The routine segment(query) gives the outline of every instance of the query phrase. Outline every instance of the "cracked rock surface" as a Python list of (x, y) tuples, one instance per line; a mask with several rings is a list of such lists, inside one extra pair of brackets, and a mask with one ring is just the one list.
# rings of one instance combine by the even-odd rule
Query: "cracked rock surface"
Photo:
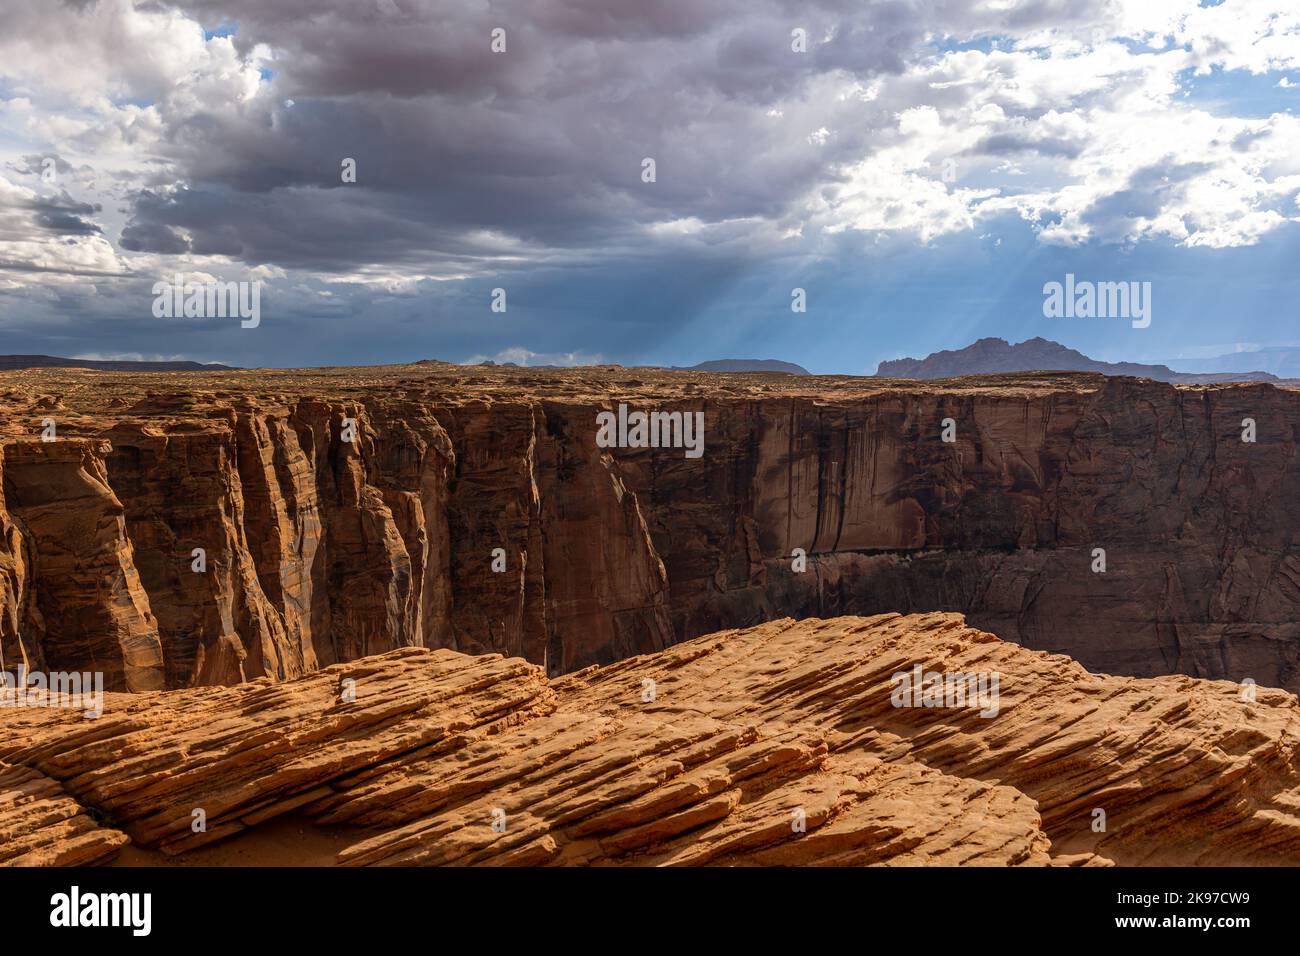
[[(1294, 864), (1300, 861), (1300, 702), (1286, 691), (1178, 676), (1141, 679), (1091, 673), (1072, 660), (1007, 643), (949, 613), (776, 621), (704, 636), (658, 652), (553, 678), (525, 659), (406, 647), (277, 682), (262, 678), (227, 687), (109, 695), (100, 719), (57, 708), (0, 708), (0, 833), (23, 835), (0, 862), (66, 864), (107, 859), (129, 838), (139, 849), (183, 856), (223, 841), (236, 843), (276, 817), (296, 814), (345, 837), (333, 861), (345, 865), (987, 865)], [(997, 706), (894, 706), (895, 673), (997, 674)], [(191, 826), (201, 808), (207, 828)]]

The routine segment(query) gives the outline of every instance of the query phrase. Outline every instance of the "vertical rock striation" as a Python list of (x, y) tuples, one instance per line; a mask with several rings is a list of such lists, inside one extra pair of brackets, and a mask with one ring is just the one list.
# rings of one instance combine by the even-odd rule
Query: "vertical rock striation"
[(39, 658), (52, 670), (103, 672), (107, 689), (137, 691), (162, 689), (166, 684), (163, 652), (158, 627), (135, 561), (135, 550), (128, 535), (123, 505), (109, 485), (106, 466), (107, 441), (67, 439), (53, 442), (23, 441), (4, 446), (6, 503), (14, 524), (20, 529), (29, 559), (25, 562), (31, 592), (19, 598), (21, 642), (40, 646)]
[[(1094, 670), (1138, 676), (1178, 673), (1300, 688), (1300, 392), (1265, 384), (1182, 387), (1142, 380), (1046, 373), (924, 383), (599, 369), (551, 371), (426, 366), (155, 376), (48, 370), (10, 373), (0, 459), (0, 648), (5, 668), (102, 669), (119, 688), (229, 684), (265, 675), (279, 681), (363, 656), (415, 645), (523, 657), (554, 675), (661, 649), (697, 635), (777, 618), (946, 610), (1026, 647), (1068, 654)], [(640, 410), (704, 412), (704, 456), (690, 459), (681, 448), (599, 448), (595, 415), (622, 402)], [(58, 440), (38, 441), (39, 421), (54, 416)], [(1256, 442), (1242, 441), (1243, 420), (1255, 420)], [(192, 571), (195, 548), (204, 550), (206, 570)], [(952, 419), (955, 441), (941, 441), (944, 419)], [(807, 554), (806, 570), (794, 569), (796, 548)]]

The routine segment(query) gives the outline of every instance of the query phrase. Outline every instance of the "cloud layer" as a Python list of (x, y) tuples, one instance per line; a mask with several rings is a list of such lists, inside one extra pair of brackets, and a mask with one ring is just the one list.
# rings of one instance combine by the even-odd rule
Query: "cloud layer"
[[(760, 271), (788, 275), (785, 290), (815, 274), (827, 290), (845, 270), (880, 269), (943, 243), (1014, 234), (1038, 250), (1238, 250), (1281, 241), (1300, 214), (1300, 127), (1290, 111), (1300, 56), (1300, 12), (1290, 0), (1105, 0), (802, 2), (771, 0), (541, 0), (514, 2), (399, 0), (194, 0), (178, 3), (14, 0), (0, 42), (0, 331), (7, 340), (80, 351), (185, 354), (261, 365), (408, 357), (603, 356), (633, 361), (732, 298)], [(211, 319), (160, 329), (150, 313), (152, 283), (180, 272), (265, 281), (268, 321), (254, 334)], [(487, 309), (492, 288), (509, 289), (512, 311), (496, 318)], [(659, 320), (639, 309), (652, 289)], [(356, 182), (343, 181), (344, 160), (355, 162)]]

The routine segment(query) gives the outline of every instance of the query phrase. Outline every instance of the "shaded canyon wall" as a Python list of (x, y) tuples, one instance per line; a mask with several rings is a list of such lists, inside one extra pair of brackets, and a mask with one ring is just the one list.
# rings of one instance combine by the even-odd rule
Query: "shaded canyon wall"
[[(1261, 385), (1185, 389), (1153, 382), (1081, 376), (1073, 387), (894, 385), (860, 395), (715, 393), (692, 387), (655, 395), (462, 398), (436, 387), (361, 391), (353, 398), (152, 395), (111, 414), (59, 414), (58, 440), (4, 436), (0, 509), (0, 649), (6, 669), (102, 670), (111, 689), (138, 690), (293, 677), (328, 664), (413, 644), (521, 656), (556, 674), (657, 650), (690, 637), (779, 617), (952, 610), (1009, 641), (1068, 654), (1094, 670), (1142, 676), (1177, 672), (1300, 689), (1300, 393)], [(595, 415), (622, 400), (635, 408), (705, 412), (705, 454), (692, 460), (679, 449), (597, 448)], [(940, 441), (942, 419), (954, 419), (956, 442)], [(1246, 417), (1256, 420), (1257, 442), (1240, 440)], [(1105, 548), (1106, 572), (1093, 573), (1094, 548)], [(807, 553), (806, 571), (792, 570), (795, 548)]]

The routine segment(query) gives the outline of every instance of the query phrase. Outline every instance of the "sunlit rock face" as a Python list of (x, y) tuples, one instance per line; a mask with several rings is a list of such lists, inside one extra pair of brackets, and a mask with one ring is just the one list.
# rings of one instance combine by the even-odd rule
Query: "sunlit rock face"
[[(1178, 676), (1136, 679), (1091, 673), (1069, 658), (1025, 649), (969, 626), (955, 613), (777, 621), (700, 637), (651, 654), (554, 678), (522, 659), (410, 647), (334, 665), (277, 683), (265, 677), (228, 687), (145, 694), (106, 693), (97, 720), (67, 708), (6, 708), (0, 717), (0, 864), (78, 864), (113, 859), (144, 865), (176, 854), (196, 863), (367, 865), (1266, 865), (1300, 860), (1296, 791), (1300, 783), (1300, 703), (1281, 690)], [(308, 824), (329, 835), (329, 850), (265, 830), (289, 815), (299, 835)], [(931, 680), (979, 675), (978, 700), (931, 692)], [(899, 690), (914, 673), (926, 674), (913, 695)]]

